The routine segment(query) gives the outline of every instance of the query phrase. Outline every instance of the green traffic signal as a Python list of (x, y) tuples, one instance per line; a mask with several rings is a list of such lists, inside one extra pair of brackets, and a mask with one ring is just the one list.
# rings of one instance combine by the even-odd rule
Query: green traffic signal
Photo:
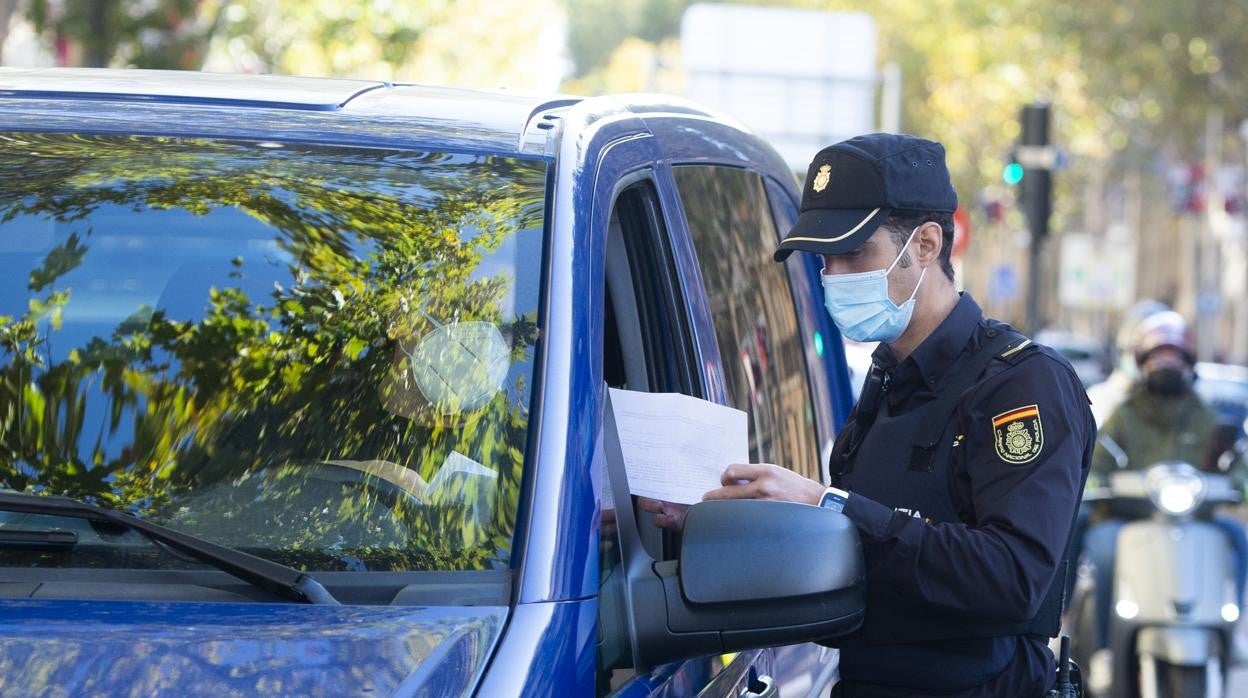
[(1006, 185), (1015, 185), (1022, 181), (1024, 174), (1024, 169), (1022, 165), (1017, 162), (1010, 162), (1003, 167), (1002, 178)]

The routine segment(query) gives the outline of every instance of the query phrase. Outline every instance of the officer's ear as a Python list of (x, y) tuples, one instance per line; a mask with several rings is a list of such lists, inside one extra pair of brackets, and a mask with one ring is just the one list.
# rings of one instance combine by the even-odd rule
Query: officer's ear
[(932, 221), (927, 221), (920, 226), (915, 236), (916, 241), (918, 242), (916, 256), (920, 266), (925, 267), (937, 265), (943, 245), (943, 232), (940, 225)]

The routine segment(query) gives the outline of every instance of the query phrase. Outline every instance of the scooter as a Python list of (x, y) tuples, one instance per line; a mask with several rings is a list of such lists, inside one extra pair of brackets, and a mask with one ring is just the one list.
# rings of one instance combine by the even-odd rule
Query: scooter
[(1202, 472), (1184, 462), (1159, 462), (1143, 470), (1125, 470), (1126, 456), (1112, 441), (1105, 444), (1118, 461), (1119, 469), (1113, 472), (1106, 487), (1085, 491), (1085, 501), (1104, 502), (1113, 518), (1126, 520), (1117, 537), (1107, 649), (1099, 647), (1095, 605), (1095, 578), (1089, 561), (1082, 560), (1070, 608), (1074, 658), (1084, 669), (1085, 689), (1091, 696), (1200, 698), (1224, 696), (1233, 643), (1233, 630), (1242, 610), (1237, 596), (1232, 547), (1223, 531), (1210, 521), (1215, 507), (1240, 502), (1241, 494), (1226, 474)]

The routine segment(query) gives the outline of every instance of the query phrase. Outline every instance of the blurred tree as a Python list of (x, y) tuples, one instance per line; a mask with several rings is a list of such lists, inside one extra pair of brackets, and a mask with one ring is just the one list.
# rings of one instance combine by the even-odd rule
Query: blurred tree
[[(749, 4), (864, 12), (875, 18), (880, 38), (879, 59), (900, 63), (903, 77), (903, 127), (943, 141), (949, 149), (950, 165), (960, 192), (977, 192), (998, 180), (1005, 153), (1018, 135), (1018, 109), (1025, 103), (1043, 99), (1055, 103), (1055, 137), (1072, 156), (1072, 169), (1059, 180), (1054, 227), (1060, 229), (1081, 214), (1083, 190), (1095, 170), (1117, 168), (1152, 174), (1159, 154), (1198, 160), (1207, 108), (1221, 106), (1230, 125), (1248, 115), (1248, 82), (1242, 72), (1248, 63), (1248, 40), (1240, 30), (1248, 10), (1239, 0), (1212, 0), (1194, 8), (1161, 0), (1091, 5), (1077, 0), (929, 0), (910, 2), (887, 0), (759, 0)], [(565, 0), (570, 14), (569, 49), (576, 69), (567, 87), (591, 92), (644, 88), (656, 83), (653, 73), (679, 51), (657, 45), (676, 36), (687, 0)]]
[(215, 70), (267, 72), (489, 87), (504, 85), (524, 89), (554, 90), (562, 67), (559, 63), (564, 39), (556, 0), (463, 0), (455, 2), (373, 0), (343, 3), (338, 0), (231, 0), (225, 4), (223, 28), (214, 41), (208, 66)]
[(225, 2), (223, 31), (218, 38), (218, 52), (240, 69), (258, 72), (390, 79), (397, 68), (419, 53), (428, 29), (445, 22), (455, 14), (453, 5), (425, 1), (393, 3), (382, 0), (344, 3), (333, 0), (276, 0), (270, 3), (251, 0), (229, 0)]
[(625, 38), (615, 49), (606, 64), (582, 76), (566, 78), (560, 90), (573, 94), (596, 94), (642, 92), (654, 92), (678, 94), (683, 91), (683, 76), (681, 72), (681, 56), (679, 40), (675, 38), (666, 39), (657, 44), (634, 37)]
[[(1042, 98), (1058, 103), (1064, 146), (1074, 149), (1101, 144), (1092, 126), (1101, 110), (1088, 96), (1081, 69), (1078, 37), (1050, 35), (1038, 10), (1039, 0), (1000, 3), (981, 0), (938, 0), (907, 2), (830, 0), (822, 5), (833, 10), (867, 12), (876, 20), (881, 60), (899, 63), (903, 75), (903, 129), (939, 140), (946, 146), (950, 168), (959, 191), (967, 198), (999, 180), (1005, 154), (1019, 134), (1018, 112), (1022, 104)], [(1065, 207), (1056, 213), (1055, 227), (1071, 210)]]
[[(976, 192), (999, 179), (1003, 155), (1018, 134), (1017, 113), (1022, 104), (1042, 96), (1063, 104), (1062, 118), (1072, 124), (1078, 147), (1103, 146), (1094, 125), (1100, 108), (1087, 97), (1076, 37), (1052, 37), (1035, 9), (1040, 0), (997, 3), (984, 0), (935, 0), (905, 3), (888, 0), (830, 0), (820, 2), (767, 0), (751, 4), (870, 13), (878, 26), (880, 60), (900, 63), (903, 76), (903, 125), (906, 130), (941, 140), (948, 148), (950, 167), (960, 192)], [(569, 48), (577, 70), (564, 89), (590, 93), (651, 89), (679, 91), (679, 82), (670, 75), (673, 64), (678, 66), (680, 17), (690, 2), (679, 0), (639, 0), (600, 7), (598, 0), (568, 0), (570, 20)], [(1070, 210), (1061, 209), (1056, 222)]]
[[(123, 0), (29, 0), (26, 13), (63, 66), (205, 69), (222, 72), (254, 72), (412, 81), (427, 83), (552, 90), (556, 88), (564, 39), (557, 0), (464, 0), (457, 2), (374, 0), (150, 0), (142, 3)], [(13, 0), (0, 0), (0, 11)]]
[(221, 15), (221, 4), (212, 0), (152, 0), (148, 2), (127, 2), (122, 0), (30, 0), (28, 13), (36, 29), (44, 35), (62, 63), (92, 67), (127, 66), (142, 68), (195, 69), (201, 65), (210, 37), (217, 29)]
[(1241, 27), (1248, 18), (1248, 6), (1237, 0), (1210, 0), (1191, 5), (1156, 1), (1102, 4), (1060, 0), (1046, 4), (1045, 25), (1052, 34), (1077, 37), (1082, 60), (1077, 67), (1085, 77), (1088, 90), (1101, 105), (1113, 126), (1108, 130), (1109, 146), (1144, 164), (1150, 164), (1159, 146), (1176, 149), (1181, 157), (1199, 161), (1208, 109), (1221, 108), (1232, 125), (1248, 115), (1248, 40)]
[(583, 78), (609, 64), (614, 53), (626, 39), (635, 38), (653, 45), (678, 36), (681, 17), (693, 0), (563, 0), (569, 15), (568, 48), (573, 67), (573, 78)]

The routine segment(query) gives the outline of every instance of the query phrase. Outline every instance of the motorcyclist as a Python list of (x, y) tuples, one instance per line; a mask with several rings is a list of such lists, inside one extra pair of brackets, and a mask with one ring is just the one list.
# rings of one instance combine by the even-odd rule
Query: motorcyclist
[[(1144, 299), (1133, 304), (1123, 315), (1115, 339), (1116, 362), (1110, 375), (1102, 382), (1089, 386), (1086, 391), (1091, 405), (1091, 409), (1098, 428), (1104, 425), (1107, 419), (1128, 396), (1140, 380), (1140, 370), (1136, 362), (1136, 346), (1142, 323), (1151, 316), (1163, 312), (1170, 311), (1170, 307), (1158, 300)], [(1091, 509), (1085, 505), (1080, 508), (1072, 533), (1068, 560), (1079, 560), (1091, 517)], [(1072, 598), (1076, 575), (1068, 575), (1065, 602), (1067, 609)], [(1088, 484), (1095, 487), (1095, 477)]]
[(1141, 323), (1152, 315), (1170, 310), (1169, 306), (1159, 301), (1149, 299), (1139, 301), (1126, 311), (1121, 321), (1115, 341), (1117, 357), (1113, 370), (1105, 380), (1089, 387), (1087, 391), (1091, 404), (1091, 408), (1098, 427), (1104, 424), (1109, 415), (1124, 401), (1139, 378), (1139, 369), (1136, 363), (1135, 348)]
[[(1130, 391), (1099, 428), (1100, 443), (1093, 456), (1092, 475), (1102, 480), (1117, 467), (1117, 460), (1125, 454), (1128, 467), (1142, 468), (1160, 461), (1185, 461), (1205, 470), (1213, 468), (1217, 454), (1213, 452), (1217, 426), (1217, 417), (1193, 389), (1195, 357), (1192, 335), (1182, 316), (1172, 310), (1150, 315), (1139, 326), (1132, 351), (1139, 374)], [(1114, 444), (1121, 450), (1122, 454), (1114, 453)]]
[[(1217, 417), (1194, 390), (1195, 347), (1190, 330), (1182, 316), (1172, 310), (1147, 316), (1136, 331), (1133, 355), (1139, 370), (1138, 378), (1126, 398), (1109, 416), (1100, 429), (1088, 487), (1107, 484), (1110, 473), (1117, 468), (1144, 468), (1161, 461), (1184, 461), (1206, 471), (1217, 471), (1216, 437)], [(1094, 567), (1096, 614), (1100, 647), (1106, 646), (1109, 621), (1112, 577), (1117, 537), (1123, 521), (1095, 514), (1083, 544), (1085, 557)], [(1234, 551), (1239, 600), (1243, 598), (1245, 577), (1248, 573), (1248, 542), (1241, 523), (1229, 517), (1215, 516), (1213, 523), (1223, 530)]]

